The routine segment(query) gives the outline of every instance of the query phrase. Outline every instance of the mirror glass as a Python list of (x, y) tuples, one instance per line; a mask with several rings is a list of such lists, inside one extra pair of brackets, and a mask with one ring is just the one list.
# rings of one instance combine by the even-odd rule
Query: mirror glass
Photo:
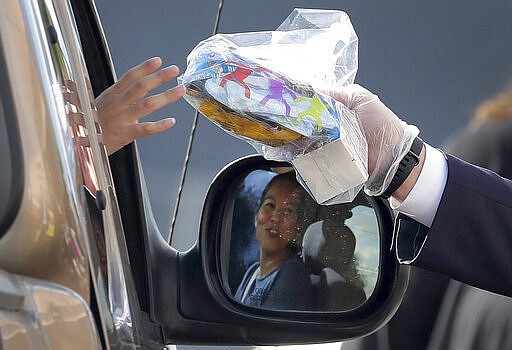
[(231, 208), (225, 222), (228, 226), (222, 244), (225, 258), (222, 278), (227, 290), (236, 301), (258, 308), (285, 310), (327, 311), (346, 311), (362, 305), (373, 293), (379, 272), (379, 230), (376, 212), (362, 191), (353, 202), (329, 206), (317, 205), (298, 183), (290, 167), (268, 170), (255, 170), (244, 177), (234, 194)]

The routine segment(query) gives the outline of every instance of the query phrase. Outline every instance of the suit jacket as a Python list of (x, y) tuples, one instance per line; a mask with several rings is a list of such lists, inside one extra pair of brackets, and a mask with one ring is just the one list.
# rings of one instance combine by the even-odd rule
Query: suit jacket
[[(342, 350), (369, 350), (414, 349), (443, 350), (481, 349), (490, 350), (512, 349), (512, 299), (491, 293), (451, 280), (444, 276), (413, 267), (411, 270), (409, 284), (399, 309), (389, 323), (373, 334), (363, 338), (350, 341), (343, 344)], [(512, 118), (486, 123), (477, 129), (467, 128), (457, 133), (443, 148), (449, 153), (494, 171), (507, 178), (512, 179), (512, 144), (510, 136), (512, 132)], [(407, 222), (415, 233), (416, 238), (407, 242), (408, 247), (402, 247), (411, 259), (418, 253), (426, 238), (431, 239), (427, 228), (421, 230), (417, 224)], [(464, 203), (463, 209), (472, 204)], [(450, 175), (455, 175), (452, 168)], [(401, 241), (407, 241), (403, 236)]]
[(432, 350), (495, 350), (512, 349), (512, 299), (507, 297), (487, 292), (456, 281), (451, 280), (440, 309), (427, 349)]
[(452, 156), (447, 155), (448, 167), (447, 183), (434, 220), (430, 229), (401, 214), (397, 218), (396, 232), (398, 258), (403, 261), (412, 261), (413, 265), (446, 275), (460, 281), (483, 289), (508, 296), (512, 296), (512, 181), (504, 178), (488, 170), (472, 165)]

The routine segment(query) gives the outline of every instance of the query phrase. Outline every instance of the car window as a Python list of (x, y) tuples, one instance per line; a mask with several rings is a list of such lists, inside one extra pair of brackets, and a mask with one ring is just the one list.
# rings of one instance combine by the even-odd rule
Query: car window
[[(21, 197), (22, 187), (22, 162), (20, 161), (21, 153), (20, 155), (19, 143), (14, 107), (8, 78), (5, 73), (0, 76), (0, 175), (0, 238), (5, 233), (15, 217)], [(0, 71), (6, 71), (2, 50), (0, 50)]]

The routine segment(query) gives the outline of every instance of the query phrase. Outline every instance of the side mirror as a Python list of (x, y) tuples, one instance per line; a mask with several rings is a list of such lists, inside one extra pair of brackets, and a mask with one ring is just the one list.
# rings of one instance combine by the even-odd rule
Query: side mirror
[(294, 174), (285, 174), (292, 169), (288, 163), (268, 161), (260, 156), (250, 156), (236, 161), (224, 168), (212, 183), (205, 201), (201, 224), (199, 241), (188, 252), (165, 254), (167, 258), (159, 259), (154, 293), (154, 317), (162, 327), (165, 340), (170, 343), (182, 343), (188, 339), (205, 344), (257, 344), (276, 345), (340, 341), (369, 334), (391, 318), (400, 303), (407, 284), (409, 268), (398, 263), (391, 247), (393, 223), (393, 214), (386, 201), (360, 193), (353, 202), (332, 206), (319, 206), (311, 200), (305, 191), (293, 184)]

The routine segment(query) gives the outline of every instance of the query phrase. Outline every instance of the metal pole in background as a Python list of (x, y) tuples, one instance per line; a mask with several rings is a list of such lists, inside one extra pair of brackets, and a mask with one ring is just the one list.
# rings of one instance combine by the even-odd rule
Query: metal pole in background
[[(168, 237), (166, 242), (171, 243), (178, 214), (183, 190), (184, 185), (187, 173), (192, 148), (198, 121), (199, 112), (196, 110), (192, 124), (189, 139), (188, 145), (185, 157), (180, 181), (175, 205)], [(223, 0), (219, 0), (219, 3), (213, 30), (212, 35), (217, 34), (218, 29), (224, 1)]]

